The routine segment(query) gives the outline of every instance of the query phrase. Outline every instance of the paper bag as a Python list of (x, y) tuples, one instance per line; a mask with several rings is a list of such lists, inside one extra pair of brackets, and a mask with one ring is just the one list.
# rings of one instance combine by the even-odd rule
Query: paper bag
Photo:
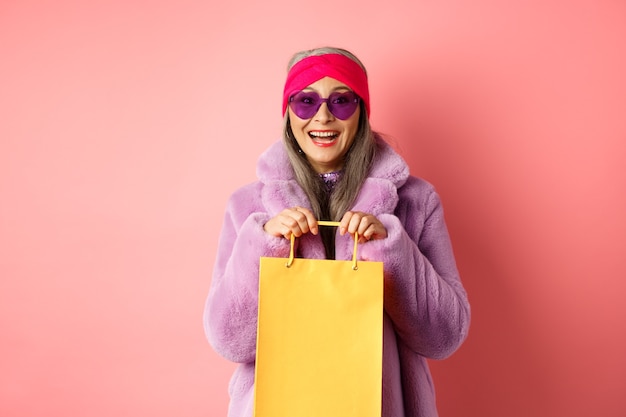
[[(357, 236), (355, 236), (353, 260), (319, 260), (294, 258), (294, 237), (291, 241), (291, 253), (289, 258), (260, 258), (260, 270), (257, 345), (255, 379), (255, 417), (381, 417), (383, 288), (383, 262), (357, 261)], [(338, 226), (338, 222), (318, 222), (322, 225)]]

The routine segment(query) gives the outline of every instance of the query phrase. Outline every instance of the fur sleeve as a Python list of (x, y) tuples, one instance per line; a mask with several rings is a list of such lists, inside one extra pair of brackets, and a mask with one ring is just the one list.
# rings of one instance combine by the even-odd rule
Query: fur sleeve
[(364, 244), (360, 255), (365, 259), (384, 261), (385, 297), (384, 302), (385, 310), (392, 320), (399, 338), (408, 348), (425, 357), (441, 360), (453, 353), (466, 338), (470, 320), (470, 309), (466, 294), (459, 277), (439, 197), (434, 190), (424, 190), (423, 186), (415, 187), (409, 186), (411, 196), (402, 196), (395, 214), (382, 214), (378, 217), (388, 230), (388, 238)]
[(287, 257), (289, 252), (289, 241), (269, 235), (263, 231), (263, 226), (270, 216), (249, 204), (255, 197), (245, 193), (240, 193), (230, 199), (221, 234), (211, 284), (204, 312), (204, 326), (209, 341), (216, 351), (230, 361), (243, 363), (255, 360), (258, 292), (259, 260), (261, 256)]

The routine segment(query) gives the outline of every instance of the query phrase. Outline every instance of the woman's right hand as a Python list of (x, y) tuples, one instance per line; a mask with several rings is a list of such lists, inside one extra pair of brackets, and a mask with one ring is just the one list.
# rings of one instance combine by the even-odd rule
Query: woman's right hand
[(292, 234), (296, 237), (299, 237), (304, 234), (310, 232), (316, 236), (318, 232), (318, 227), (317, 220), (310, 210), (302, 207), (292, 207), (284, 210), (274, 217), (269, 220), (264, 226), (264, 230), (268, 233), (274, 236), (278, 237), (282, 236), (289, 240)]

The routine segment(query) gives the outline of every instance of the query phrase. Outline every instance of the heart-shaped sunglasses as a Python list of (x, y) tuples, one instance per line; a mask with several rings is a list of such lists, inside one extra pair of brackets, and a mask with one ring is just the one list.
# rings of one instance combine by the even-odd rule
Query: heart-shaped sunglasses
[(345, 120), (351, 117), (359, 106), (360, 98), (353, 91), (339, 92), (334, 92), (330, 94), (328, 98), (321, 98), (317, 92), (311, 91), (298, 91), (290, 96), (289, 101), (290, 107), (297, 117), (304, 119), (308, 119), (314, 116), (320, 109), (322, 103), (326, 102), (330, 113), (339, 119)]

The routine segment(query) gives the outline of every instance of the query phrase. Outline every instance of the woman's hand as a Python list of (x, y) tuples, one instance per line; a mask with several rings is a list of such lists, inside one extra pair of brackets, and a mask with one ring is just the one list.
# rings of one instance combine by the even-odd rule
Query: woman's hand
[(363, 243), (370, 240), (383, 239), (387, 237), (387, 230), (379, 220), (374, 215), (361, 212), (355, 212), (349, 211), (344, 214), (339, 227), (341, 236), (347, 233), (353, 234), (357, 231), (359, 238), (359, 243)]
[(274, 217), (269, 220), (264, 226), (264, 230), (271, 235), (278, 237), (282, 236), (288, 239), (293, 235), (299, 237), (304, 234), (310, 232), (316, 235), (318, 232), (318, 227), (317, 220), (311, 211), (305, 208), (299, 207), (292, 207), (284, 210)]

